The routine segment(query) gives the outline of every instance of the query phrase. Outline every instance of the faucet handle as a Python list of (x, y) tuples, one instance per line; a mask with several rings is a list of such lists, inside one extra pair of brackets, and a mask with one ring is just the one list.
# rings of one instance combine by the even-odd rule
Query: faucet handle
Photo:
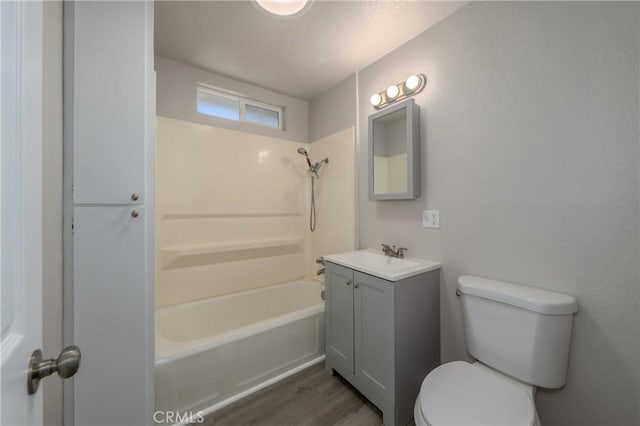
[(397, 251), (398, 257), (403, 258), (404, 256), (404, 251), (408, 251), (408, 248), (399, 247)]

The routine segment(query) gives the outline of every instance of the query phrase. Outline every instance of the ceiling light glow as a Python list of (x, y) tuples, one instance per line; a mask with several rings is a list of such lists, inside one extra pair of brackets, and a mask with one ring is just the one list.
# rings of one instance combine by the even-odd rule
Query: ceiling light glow
[(296, 14), (302, 11), (310, 2), (309, 0), (254, 0), (261, 8), (270, 13), (275, 15), (282, 16), (291, 16)]

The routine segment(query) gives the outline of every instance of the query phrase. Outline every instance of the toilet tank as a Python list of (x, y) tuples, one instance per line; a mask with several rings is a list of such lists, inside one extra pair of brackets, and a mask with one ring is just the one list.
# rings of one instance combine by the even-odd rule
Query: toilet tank
[(537, 288), (472, 276), (461, 276), (458, 280), (458, 293), (462, 299), (463, 322), (467, 349), (472, 356), (484, 364), (527, 383), (544, 388), (558, 388), (565, 385), (573, 315), (577, 310), (577, 301), (570, 296)]

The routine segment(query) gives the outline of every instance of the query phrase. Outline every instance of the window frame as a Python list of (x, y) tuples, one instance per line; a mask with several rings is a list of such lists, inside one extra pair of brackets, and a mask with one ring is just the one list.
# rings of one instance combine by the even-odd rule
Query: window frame
[[(284, 130), (284, 107), (270, 104), (254, 100), (246, 97), (242, 95), (200, 83), (196, 84), (196, 111), (198, 114), (219, 119), (258, 126), (270, 129)], [(237, 121), (232, 119), (204, 113), (197, 111), (197, 98), (198, 92), (234, 100), (239, 102), (239, 118)], [(277, 127), (253, 121), (246, 120), (246, 109), (247, 105), (252, 106), (276, 113), (278, 114), (278, 125)]]

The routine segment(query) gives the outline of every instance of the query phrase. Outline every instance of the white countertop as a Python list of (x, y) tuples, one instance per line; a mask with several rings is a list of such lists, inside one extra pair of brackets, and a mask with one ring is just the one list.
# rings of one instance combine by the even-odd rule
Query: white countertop
[(361, 250), (328, 255), (324, 256), (324, 260), (340, 265), (384, 279), (390, 281), (397, 281), (423, 273), (439, 269), (443, 265), (439, 262), (409, 257), (401, 258), (396, 258), (384, 255), (381, 250), (366, 249)]

